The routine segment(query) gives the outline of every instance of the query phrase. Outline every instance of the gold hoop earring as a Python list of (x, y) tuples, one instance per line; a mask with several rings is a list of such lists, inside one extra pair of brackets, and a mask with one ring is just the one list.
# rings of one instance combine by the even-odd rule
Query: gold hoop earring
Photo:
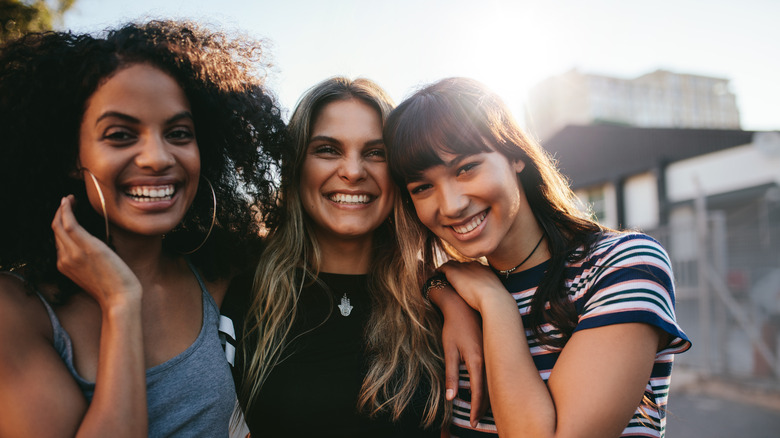
[(105, 242), (109, 244), (109, 223), (107, 214), (105, 198), (101, 188), (95, 175), (88, 169), (83, 167), (79, 170), (85, 171), (89, 174), (98, 193), (105, 224)]
[(192, 254), (199, 250), (206, 242), (209, 238), (215, 224), (216, 218), (216, 213), (217, 201), (215, 191), (212, 184), (208, 178), (202, 175), (201, 176), (207, 183), (210, 189), (212, 196), (212, 220), (210, 226), (206, 235), (202, 242), (194, 249), (190, 251), (185, 252), (181, 252), (182, 255), (187, 255)]

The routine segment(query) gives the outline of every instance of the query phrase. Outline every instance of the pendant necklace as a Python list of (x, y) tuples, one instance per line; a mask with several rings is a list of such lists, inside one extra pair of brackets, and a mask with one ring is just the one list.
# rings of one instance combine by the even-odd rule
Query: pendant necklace
[(345, 292), (343, 296), (341, 299), (340, 304), (338, 307), (343, 317), (344, 316), (349, 316), (353, 308), (348, 297), (347, 296)]
[[(505, 270), (500, 270), (493, 268), (497, 272), (502, 275), (505, 275), (507, 279), (511, 273), (521, 266), (530, 259), (542, 242), (544, 238), (544, 232), (535, 247), (532, 250), (528, 256), (524, 259), (517, 265), (512, 268)], [(343, 298), (342, 301), (343, 304)]]

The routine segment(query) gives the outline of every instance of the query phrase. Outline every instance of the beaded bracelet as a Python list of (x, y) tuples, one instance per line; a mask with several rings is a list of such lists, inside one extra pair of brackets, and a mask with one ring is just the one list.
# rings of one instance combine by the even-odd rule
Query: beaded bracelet
[(426, 300), (430, 300), (429, 295), (431, 289), (443, 289), (448, 286), (450, 286), (450, 284), (447, 280), (445, 275), (441, 273), (438, 273), (427, 280), (423, 288), (423, 295)]

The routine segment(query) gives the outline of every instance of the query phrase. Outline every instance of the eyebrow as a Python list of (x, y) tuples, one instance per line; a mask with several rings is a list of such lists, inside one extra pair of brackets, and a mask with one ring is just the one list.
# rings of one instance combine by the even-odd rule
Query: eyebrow
[(476, 154), (458, 155), (450, 161), (432, 165), (425, 168), (420, 171), (410, 175), (406, 179), (406, 183), (409, 184), (418, 183), (424, 179), (423, 173), (430, 168), (438, 165), (442, 165), (449, 169), (457, 166), (463, 161)]
[(316, 141), (324, 141), (329, 142), (336, 143), (340, 144), (340, 142), (336, 139), (332, 137), (322, 135), (318, 135), (310, 138), (308, 144), (310, 144)]
[[(102, 120), (108, 118), (117, 118), (133, 124), (139, 124), (141, 123), (140, 119), (131, 116), (120, 112), (114, 111), (107, 111), (99, 116), (96, 120), (96, 124)], [(166, 124), (170, 124), (183, 119), (188, 119), (192, 120), (194, 119), (192, 115), (189, 111), (183, 111), (176, 114), (165, 121)]]
[[(335, 138), (328, 136), (318, 135), (311, 138), (308, 143), (310, 144), (316, 141), (324, 141), (339, 144), (342, 142)], [(365, 142), (364, 146), (373, 146), (380, 145), (384, 144), (384, 140), (380, 138), (376, 139)]]
[(475, 154), (467, 155), (463, 154), (465, 155), (458, 155), (454, 158), (448, 162), (444, 162), (444, 166), (448, 168), (456, 167), (458, 165), (464, 160), (468, 159), (471, 156)]

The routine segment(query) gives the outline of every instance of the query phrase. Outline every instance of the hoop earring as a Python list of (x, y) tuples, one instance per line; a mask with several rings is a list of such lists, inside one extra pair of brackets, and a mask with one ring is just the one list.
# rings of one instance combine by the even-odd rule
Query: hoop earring
[(194, 249), (190, 251), (184, 252), (180, 252), (180, 254), (185, 255), (193, 254), (201, 248), (206, 242), (209, 238), (215, 224), (216, 218), (216, 213), (217, 201), (215, 191), (212, 184), (208, 178), (202, 175), (201, 176), (207, 183), (210, 189), (212, 196), (212, 220), (210, 226), (206, 235), (202, 242)]
[(107, 214), (105, 198), (101, 188), (95, 175), (87, 168), (82, 167), (80, 170), (85, 171), (89, 174), (98, 193), (105, 224), (105, 240), (108, 245), (109, 242), (109, 223)]

